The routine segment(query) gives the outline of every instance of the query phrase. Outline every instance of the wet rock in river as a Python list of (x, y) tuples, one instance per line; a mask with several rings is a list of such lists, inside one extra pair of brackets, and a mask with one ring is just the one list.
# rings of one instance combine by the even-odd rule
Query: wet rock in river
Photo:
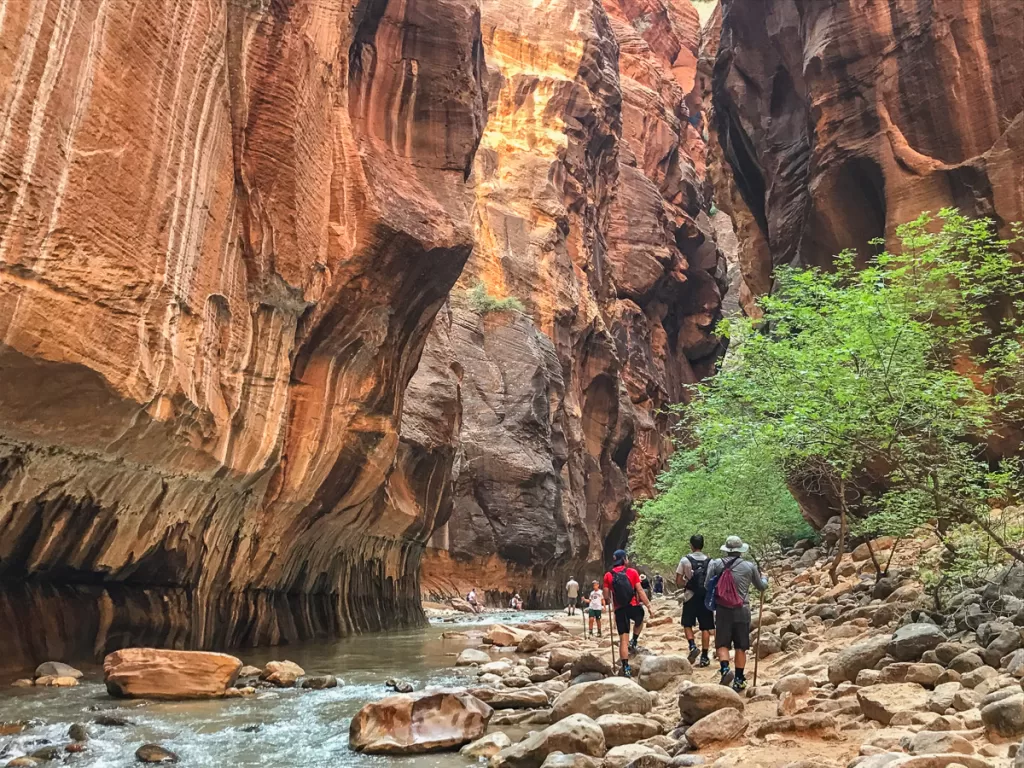
[(317, 676), (307, 677), (302, 680), (301, 688), (306, 689), (321, 690), (338, 687), (339, 682), (336, 676), (332, 675)]
[(10, 687), (31, 687), (35, 685), (34, 680), (26, 678), (14, 680)]
[(44, 761), (50, 761), (55, 760), (61, 757), (63, 751), (60, 746), (50, 745), (33, 751), (29, 756)]
[(489, 663), (491, 660), (489, 653), (477, 649), (467, 648), (460, 653), (456, 660), (455, 665), (460, 666), (480, 665)]
[(473, 758), (489, 758), (506, 748), (512, 745), (511, 739), (504, 733), (500, 731), (496, 731), (464, 746), (460, 751), (461, 756)]
[(89, 738), (89, 733), (87, 727), (82, 723), (75, 723), (70, 726), (68, 733), (68, 737), (75, 741), (87, 741)]
[(252, 665), (244, 665), (239, 672), (239, 678), (248, 678), (259, 677), (263, 671), (260, 668)]
[(144, 763), (176, 763), (179, 759), (175, 753), (157, 744), (145, 744), (137, 749), (135, 755), (137, 760)]
[(71, 677), (76, 679), (80, 679), (84, 676), (81, 671), (65, 663), (52, 661), (41, 663), (36, 669), (34, 675), (35, 678), (46, 677)]
[(353, 750), (373, 754), (411, 754), (455, 748), (482, 737), (493, 712), (492, 708), (469, 693), (446, 691), (392, 696), (364, 705), (351, 721), (348, 742)]
[(93, 721), (98, 725), (108, 727), (126, 727), (134, 725), (130, 720), (116, 715), (99, 715)]
[(293, 662), (287, 660), (283, 661), (271, 661), (265, 666), (261, 675), (261, 679), (278, 687), (294, 687), (298, 679), (304, 675), (305, 671), (297, 664)]
[(193, 699), (222, 697), (234, 683), (242, 666), (241, 660), (227, 654), (191, 651), (180, 651), (145, 648), (127, 648), (109, 654), (104, 661), (104, 676), (108, 693), (116, 697), (162, 699)]
[(36, 678), (34, 682), (35, 686), (48, 687), (76, 687), (79, 683), (77, 678), (69, 676), (44, 676)]

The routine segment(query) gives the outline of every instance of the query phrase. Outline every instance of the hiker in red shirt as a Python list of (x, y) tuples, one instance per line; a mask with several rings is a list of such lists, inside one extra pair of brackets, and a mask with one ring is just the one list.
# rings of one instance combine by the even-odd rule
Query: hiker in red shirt
[[(647, 606), (653, 616), (653, 609), (645, 590), (640, 587), (641, 581), (639, 573), (634, 569), (628, 567), (629, 563), (626, 551), (616, 550), (613, 556), (613, 567), (604, 576), (603, 589), (606, 602), (613, 605), (616, 629), (619, 636), (619, 654), (622, 667), (621, 674), (625, 677), (631, 677), (629, 658), (630, 651), (636, 650), (645, 615), (643, 606)], [(633, 637), (629, 638), (631, 621), (633, 625)]]

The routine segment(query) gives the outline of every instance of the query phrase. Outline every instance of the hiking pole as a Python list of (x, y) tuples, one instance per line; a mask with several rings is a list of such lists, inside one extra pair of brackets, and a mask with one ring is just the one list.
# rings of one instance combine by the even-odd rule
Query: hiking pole
[(762, 627), (762, 619), (765, 591), (760, 591), (758, 618), (758, 624), (757, 635), (755, 645), (755, 654), (753, 678), (753, 687), (756, 688), (757, 684), (757, 680), (759, 656), (760, 639)]

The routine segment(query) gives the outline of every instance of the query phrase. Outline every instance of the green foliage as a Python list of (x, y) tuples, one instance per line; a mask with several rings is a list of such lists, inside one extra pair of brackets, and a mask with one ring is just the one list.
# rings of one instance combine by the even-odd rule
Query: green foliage
[(467, 298), (472, 309), (479, 314), (484, 315), (493, 312), (500, 312), (511, 311), (524, 312), (525, 308), (522, 302), (516, 297), (508, 297), (500, 299), (488, 293), (486, 285), (480, 280), (471, 290), (467, 291)]
[[(687, 434), (709, 455), (727, 450), (742, 458), (771, 456), (764, 480), (776, 489), (782, 482), (836, 499), (843, 515), (852, 510), (865, 530), (904, 537), (926, 523), (946, 542), (947, 559), (972, 559), (977, 547), (956, 548), (953, 532), (965, 542), (978, 531), (997, 543), (1005, 556), (1020, 557), (1019, 539), (1004, 539), (988, 518), (991, 502), (1017, 496), (1020, 476), (1016, 461), (991, 466), (983, 444), (1000, 433), (1002, 420), (1021, 405), (1021, 328), (1011, 313), (997, 310), (1021, 304), (1021, 269), (1009, 254), (1010, 242), (996, 238), (988, 220), (972, 220), (945, 209), (936, 223), (926, 216), (899, 228), (900, 254), (882, 253), (863, 266), (848, 251), (837, 257), (833, 271), (781, 269), (776, 274), (776, 292), (760, 301), (763, 318), (732, 320), (721, 329), (732, 339), (729, 359), (714, 380), (697, 386), (693, 403), (681, 412)], [(720, 481), (670, 467), (668, 482), (714, 486)], [(736, 504), (730, 497), (718, 498), (723, 507)]]
[(702, 446), (691, 449), (680, 448), (672, 457), (658, 484), (659, 495), (639, 504), (631, 533), (631, 547), (646, 561), (674, 567), (681, 556), (689, 551), (688, 540), (692, 534), (703, 534), (708, 552), (716, 551), (730, 534), (741, 535), (752, 547), (752, 555), (761, 562), (778, 544), (814, 535), (804, 520), (770, 452), (756, 446), (722, 443), (713, 452)]

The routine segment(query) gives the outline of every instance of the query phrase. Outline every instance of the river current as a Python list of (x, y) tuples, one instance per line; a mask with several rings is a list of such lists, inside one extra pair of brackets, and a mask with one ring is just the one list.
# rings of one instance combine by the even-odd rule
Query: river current
[[(454, 668), (455, 657), (463, 648), (479, 646), (479, 638), (442, 638), (442, 632), (471, 630), (483, 623), (528, 621), (546, 614), (525, 612), (514, 614), (491, 613), (454, 623), (435, 622), (424, 628), (356, 636), (328, 643), (232, 650), (246, 663), (261, 666), (269, 660), (291, 659), (303, 667), (308, 675), (334, 674), (345, 683), (337, 688), (320, 691), (292, 689), (260, 689), (255, 697), (192, 702), (137, 702), (113, 699), (106, 692), (99, 666), (79, 665), (86, 677), (74, 689), (0, 687), (0, 723), (23, 720), (38, 721), (20, 734), (0, 736), (0, 766), (15, 757), (47, 745), (69, 743), (67, 732), (72, 723), (86, 723), (91, 737), (85, 752), (67, 756), (67, 764), (88, 768), (137, 768), (134, 751), (144, 743), (156, 742), (178, 753), (181, 765), (199, 768), (332, 768), (389, 764), (411, 768), (453, 768), (472, 764), (456, 752), (403, 757), (361, 756), (348, 749), (349, 721), (362, 705), (390, 694), (384, 683), (388, 677), (411, 682), (417, 691), (437, 687), (464, 686), (472, 682), (476, 670)], [(95, 725), (94, 719), (105, 714), (125, 718), (131, 724), (121, 727)], [(494, 648), (492, 656), (499, 659), (502, 653)]]

